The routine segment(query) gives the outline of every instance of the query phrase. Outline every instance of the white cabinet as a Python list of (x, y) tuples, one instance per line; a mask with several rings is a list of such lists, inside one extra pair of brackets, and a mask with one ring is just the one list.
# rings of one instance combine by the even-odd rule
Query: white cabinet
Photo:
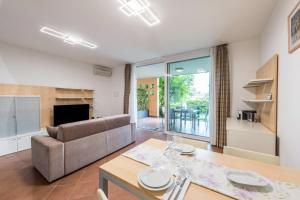
[(31, 136), (41, 134), (40, 127), (40, 96), (11, 96), (1, 95), (0, 98), (0, 156), (19, 151), (25, 150), (31, 148)]
[(18, 151), (17, 144), (17, 139), (16, 137), (12, 137), (10, 138), (0, 139), (0, 156), (16, 152)]
[(16, 152), (26, 150), (31, 148), (31, 137), (35, 135), (41, 135), (43, 134), (42, 131), (36, 131), (38, 132), (34, 132), (20, 135), (7, 138), (1, 138), (0, 141), (0, 156), (5, 155)]
[(24, 136), (22, 137), (18, 137), (18, 141), (17, 145), (18, 151), (21, 151), (26, 150), (31, 148), (31, 136)]
[(35, 134), (23, 134), (25, 135), (18, 136), (17, 139), (18, 143), (17, 141), (17, 147), (18, 151), (21, 151), (26, 150), (31, 148), (31, 137)]
[(227, 125), (227, 146), (235, 147), (248, 150), (264, 153), (275, 155), (276, 139), (276, 134), (271, 131), (265, 127), (260, 123), (250, 122), (243, 120), (239, 120), (228, 117), (226, 127)]

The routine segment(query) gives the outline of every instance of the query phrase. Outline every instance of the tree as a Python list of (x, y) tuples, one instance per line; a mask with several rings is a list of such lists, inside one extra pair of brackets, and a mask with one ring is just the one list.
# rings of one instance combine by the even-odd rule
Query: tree
[[(194, 79), (193, 75), (181, 75), (179, 76), (174, 76), (170, 77), (170, 103), (172, 107), (180, 106), (188, 99), (191, 87), (192, 87)], [(159, 101), (160, 107), (164, 106), (165, 101), (164, 100), (164, 77), (160, 77), (159, 80)]]
[(170, 101), (171, 105), (174, 104), (178, 104), (182, 106), (182, 104), (186, 101), (189, 96), (190, 89), (193, 84), (194, 79), (193, 75), (181, 75), (179, 76), (174, 76), (170, 77)]

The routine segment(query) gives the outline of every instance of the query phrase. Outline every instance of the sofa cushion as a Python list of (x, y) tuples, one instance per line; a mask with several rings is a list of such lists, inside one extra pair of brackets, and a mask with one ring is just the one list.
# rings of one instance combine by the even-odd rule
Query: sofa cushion
[(59, 126), (59, 130), (58, 132), (57, 139), (63, 142), (67, 142), (73, 140), (89, 136), (95, 134), (103, 132), (109, 129), (108, 128), (108, 127), (105, 120), (101, 118), (97, 119), (89, 120), (77, 122), (65, 124)]
[(130, 115), (126, 114), (122, 114), (120, 115), (110, 116), (102, 118), (106, 121), (108, 128), (108, 129), (112, 129), (117, 128), (131, 124), (130, 123)]
[(104, 134), (108, 131), (105, 131), (105, 132), (74, 140), (64, 143), (65, 151), (64, 150), (65, 157), (64, 155), (65, 161), (64, 160), (65, 165), (65, 174), (68, 174), (78, 169), (99, 159), (107, 155), (107, 145), (106, 134)]
[(57, 138), (58, 130), (59, 130), (58, 127), (47, 126), (46, 129), (48, 133), (49, 136), (55, 139)]

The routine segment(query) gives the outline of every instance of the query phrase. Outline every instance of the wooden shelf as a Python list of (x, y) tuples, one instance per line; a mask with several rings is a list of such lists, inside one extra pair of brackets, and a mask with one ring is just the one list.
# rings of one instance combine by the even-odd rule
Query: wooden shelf
[(249, 81), (244, 87), (244, 88), (257, 87), (258, 87), (271, 82), (273, 81), (273, 78), (267, 78), (263, 79), (254, 79)]
[(92, 97), (56, 97), (57, 101), (58, 100), (62, 99), (60, 100), (73, 99), (86, 99), (90, 100), (91, 99), (95, 99)]
[(82, 97), (56, 97), (56, 99), (64, 99), (62, 100), (69, 99), (85, 99)]
[(271, 103), (274, 101), (272, 100), (266, 100), (262, 99), (260, 100), (257, 99), (253, 100), (243, 100), (244, 102), (249, 103)]
[(76, 91), (95, 91), (92, 89), (86, 89), (72, 88), (56, 88), (56, 90), (63, 90)]

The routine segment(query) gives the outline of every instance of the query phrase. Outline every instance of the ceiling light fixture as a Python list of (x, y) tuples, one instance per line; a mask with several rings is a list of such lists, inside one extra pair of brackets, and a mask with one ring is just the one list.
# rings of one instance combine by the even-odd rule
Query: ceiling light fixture
[(80, 45), (89, 48), (94, 49), (98, 47), (97, 45), (83, 40), (80, 38), (75, 36), (68, 33), (63, 33), (57, 30), (47, 27), (42, 27), (40, 30), (41, 32), (57, 38), (60, 39), (61, 39), (66, 43), (72, 45)]
[(128, 16), (139, 16), (147, 25), (152, 26), (157, 24), (161, 21), (159, 19), (153, 12), (150, 8), (150, 3), (147, 1), (149, 0), (119, 0), (119, 1), (122, 5), (120, 8), (121, 11)]
[(207, 73), (208, 71), (203, 68), (199, 68), (201, 69), (197, 69), (197, 73)]
[(182, 71), (183, 73), (184, 69), (185, 68), (179, 67), (175, 69), (177, 73), (178, 72), (181, 73)]

